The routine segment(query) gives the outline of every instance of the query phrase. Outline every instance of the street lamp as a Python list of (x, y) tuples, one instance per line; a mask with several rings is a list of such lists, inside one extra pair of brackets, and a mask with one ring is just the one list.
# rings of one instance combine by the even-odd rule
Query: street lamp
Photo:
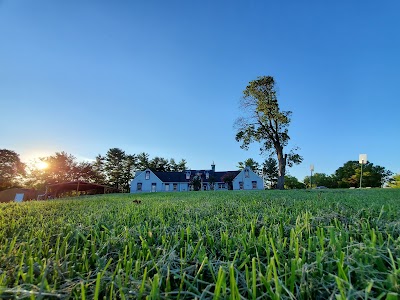
[(360, 183), (360, 190), (362, 187), (362, 179), (363, 165), (367, 163), (367, 154), (359, 154), (359, 163), (361, 164), (361, 168)]
[(312, 175), (314, 170), (314, 166), (312, 163), (310, 166), (311, 177), (310, 175), (310, 189), (312, 189)]

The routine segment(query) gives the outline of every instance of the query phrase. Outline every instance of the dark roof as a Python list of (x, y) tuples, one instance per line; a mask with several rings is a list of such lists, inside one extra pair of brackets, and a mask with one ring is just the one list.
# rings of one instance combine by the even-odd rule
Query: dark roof
[(239, 171), (232, 171), (214, 172), (211, 170), (186, 170), (188, 171), (178, 172), (153, 172), (161, 181), (166, 182), (187, 182), (191, 181), (186, 179), (186, 172), (190, 172), (191, 174), (191, 178), (196, 175), (200, 173), (204, 183), (209, 181), (209, 179), (207, 179), (205, 174), (208, 172), (209, 173), (209, 177), (213, 176), (215, 180), (215, 182), (222, 182), (222, 181), (221, 177), (227, 173), (232, 173), (235, 177), (241, 172)]
[(166, 182), (186, 182), (186, 176), (184, 172), (153, 172), (161, 181)]

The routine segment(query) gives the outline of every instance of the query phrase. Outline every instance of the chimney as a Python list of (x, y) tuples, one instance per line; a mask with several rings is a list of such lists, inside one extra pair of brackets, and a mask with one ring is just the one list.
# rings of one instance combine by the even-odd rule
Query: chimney
[(214, 161), (211, 166), (212, 172), (215, 172), (215, 166)]

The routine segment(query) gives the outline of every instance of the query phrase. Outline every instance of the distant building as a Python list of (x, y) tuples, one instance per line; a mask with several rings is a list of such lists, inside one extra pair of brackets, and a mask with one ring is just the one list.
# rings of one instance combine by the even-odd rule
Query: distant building
[(83, 181), (73, 181), (69, 182), (63, 182), (55, 184), (48, 185), (46, 188), (46, 193), (39, 196), (45, 199), (56, 198), (72, 196), (85, 195), (105, 194), (115, 192), (117, 191), (113, 188), (108, 186), (91, 183)]
[(37, 191), (33, 189), (17, 188), (11, 188), (11, 189), (0, 191), (0, 202), (19, 202), (32, 200), (36, 200), (37, 197), (40, 192)]
[(229, 176), (233, 177), (231, 189), (236, 190), (262, 190), (264, 187), (262, 178), (248, 167), (240, 171), (229, 171), (215, 172), (215, 165), (211, 165), (211, 169), (207, 170), (186, 170), (182, 172), (156, 172), (148, 169), (144, 171), (136, 172), (136, 176), (131, 182), (130, 193), (151, 192), (169, 192), (190, 191), (195, 189), (204, 190), (228, 190), (229, 188), (228, 184), (223, 181), (224, 176)]

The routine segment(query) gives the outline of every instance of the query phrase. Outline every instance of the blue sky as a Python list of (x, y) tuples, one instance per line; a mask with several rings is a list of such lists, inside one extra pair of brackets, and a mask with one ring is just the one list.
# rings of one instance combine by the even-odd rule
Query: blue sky
[(314, 164), (316, 172), (331, 174), (348, 160), (357, 160), (360, 153), (367, 153), (369, 161), (400, 173), (399, 149), (400, 49), (400, 1), (108, 1), (0, 0), (0, 147), (16, 151), (25, 162), (63, 150), (81, 159), (91, 159), (116, 146), (131, 154), (147, 151), (150, 155), (178, 159), (185, 158), (192, 169), (205, 169), (214, 161), (218, 170), (236, 170), (237, 163), (250, 157), (263, 162), (256, 144), (245, 152), (235, 140), (234, 120), (241, 116), (239, 101), (248, 82), (264, 75), (272, 75), (277, 83), (281, 108), (294, 112), (290, 128), (291, 146), (298, 146), (305, 161), (288, 172), (302, 180), (309, 172), (310, 164)]

